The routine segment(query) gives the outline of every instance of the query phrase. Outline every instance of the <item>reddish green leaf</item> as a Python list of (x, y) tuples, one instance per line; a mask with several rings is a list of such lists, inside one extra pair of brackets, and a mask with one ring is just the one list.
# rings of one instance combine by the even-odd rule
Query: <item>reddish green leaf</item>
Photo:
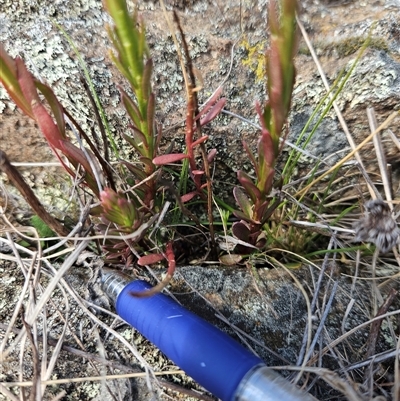
[(65, 123), (63, 107), (58, 100), (51, 88), (47, 85), (35, 80), (36, 87), (45, 97), (50, 106), (54, 116), (56, 120), (59, 131), (63, 138), (66, 138), (65, 129)]
[(138, 158), (140, 159), (139, 160), (146, 166), (150, 168), (150, 170), (154, 170), (154, 164), (152, 160), (147, 157), (142, 156)]
[(262, 157), (267, 165), (272, 167), (275, 163), (275, 155), (276, 157), (274, 150), (274, 145), (273, 141), (269, 132), (263, 129), (258, 143), (258, 150), (259, 158)]
[(144, 180), (147, 176), (143, 170), (143, 169), (140, 168), (135, 166), (131, 163), (126, 161), (122, 161), (122, 164), (126, 166), (130, 172), (131, 172), (135, 175), (138, 180)]
[(171, 163), (176, 163), (174, 162), (180, 161), (186, 158), (188, 158), (188, 155), (184, 154), (168, 154), (166, 155), (162, 155), (157, 157), (153, 159), (153, 163), (156, 165), (163, 165)]
[(200, 121), (201, 126), (203, 126), (207, 124), (217, 117), (218, 116), (225, 105), (226, 101), (226, 98), (221, 98), (211, 109)]
[(158, 253), (154, 254), (151, 254), (145, 255), (139, 258), (137, 262), (137, 264), (141, 266), (150, 265), (161, 261), (165, 259), (163, 255)]
[(195, 196), (199, 194), (198, 193), (197, 191), (193, 191), (193, 192), (188, 193), (182, 196), (181, 195), (181, 200), (184, 204), (185, 203), (189, 201), (195, 197)]
[(5, 50), (4, 46), (0, 42), (0, 81), (4, 86), (10, 96), (16, 104), (25, 114), (34, 119), (34, 116), (30, 106), (30, 102), (26, 99), (18, 82), (17, 69), (15, 61), (9, 56)]
[(248, 216), (244, 213), (240, 211), (236, 210), (234, 210), (233, 213), (236, 217), (242, 220), (252, 224), (260, 224), (260, 221), (256, 220), (254, 220), (252, 216)]
[(261, 178), (257, 184), (257, 186), (262, 193), (266, 196), (271, 192), (273, 185), (273, 181), (275, 173), (275, 169), (271, 169), (263, 173), (263, 174)]
[(252, 205), (249, 200), (248, 198), (240, 188), (236, 187), (233, 189), (233, 193), (236, 201), (238, 205), (242, 211), (247, 217), (251, 218), (253, 214), (253, 210)]
[(232, 232), (235, 237), (245, 242), (249, 242), (249, 239), (251, 232), (247, 224), (241, 221), (242, 222), (235, 222), (232, 226)]
[(216, 150), (215, 148), (210, 150), (207, 156), (208, 163), (211, 163), (214, 159), (217, 153), (217, 148)]
[(199, 144), (203, 143), (204, 142), (209, 138), (207, 137), (209, 136), (205, 135), (201, 137), (192, 143), (191, 146), (192, 149)]
[(212, 108), (219, 98), (222, 92), (222, 88), (220, 85), (210, 99), (208, 99), (208, 100), (199, 113), (195, 118), (195, 120), (198, 120), (200, 118), (201, 118)]
[(150, 97), (151, 91), (151, 77), (153, 69), (153, 63), (151, 58), (146, 61), (144, 68), (142, 79), (142, 90), (143, 94), (146, 99)]
[(247, 193), (250, 197), (253, 203), (256, 203), (258, 199), (259, 199), (263, 198), (261, 193), (250, 177), (245, 173), (242, 171), (238, 171), (237, 175), (238, 179), (241, 184), (245, 189)]
[[(99, 189), (95, 180), (93, 172), (87, 159), (85, 155), (82, 150), (78, 148), (70, 142), (66, 140), (60, 140), (57, 148), (61, 150), (63, 153), (74, 166), (77, 167), (77, 163), (81, 165), (85, 173), (84, 179), (86, 183), (97, 196), (99, 193)], [(91, 159), (94, 161), (94, 157)], [(88, 152), (90, 150), (85, 150)], [(100, 171), (100, 169), (97, 170)]]
[(142, 120), (140, 112), (137, 106), (133, 101), (123, 89), (121, 86), (118, 86), (121, 95), (121, 99), (123, 104), (133, 123), (135, 127), (135, 128), (139, 128), (141, 126), (141, 122)]
[(258, 165), (253, 153), (252, 152), (245, 141), (242, 141), (242, 144), (252, 163), (256, 172), (257, 172), (258, 168), (257, 167)]

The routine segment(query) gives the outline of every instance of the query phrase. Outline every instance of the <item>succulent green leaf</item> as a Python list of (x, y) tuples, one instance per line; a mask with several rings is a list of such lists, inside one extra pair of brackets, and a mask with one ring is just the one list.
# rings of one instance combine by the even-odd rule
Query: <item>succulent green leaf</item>
[(139, 129), (141, 127), (142, 119), (140, 112), (137, 106), (123, 89), (121, 86), (117, 86), (121, 94), (121, 98), (122, 102), (134, 125), (136, 127)]
[(151, 87), (151, 78), (153, 70), (153, 63), (151, 58), (149, 58), (146, 62), (143, 73), (142, 80), (142, 93), (144, 98), (146, 99), (150, 96), (152, 88)]
[(137, 179), (141, 181), (145, 179), (146, 177), (146, 175), (142, 168), (137, 167), (131, 163), (126, 161), (122, 161), (122, 164), (126, 166), (130, 172), (134, 174)]
[(143, 40), (140, 36), (140, 32), (137, 27), (137, 18), (135, 13), (132, 17), (127, 8), (126, 0), (105, 0), (104, 2), (108, 12), (113, 19), (115, 24), (114, 32), (119, 44), (119, 55), (121, 59), (121, 63), (126, 66), (126, 69), (136, 87), (142, 76), (143, 72), (143, 66), (142, 62), (143, 58), (143, 44), (141, 43)]
[(245, 193), (238, 187), (235, 187), (233, 191), (233, 192), (236, 202), (240, 208), (243, 213), (249, 218), (251, 218), (253, 214), (253, 210), (252, 205)]
[[(105, 190), (100, 193), (101, 204), (103, 211), (103, 216), (111, 222), (116, 224), (120, 227), (125, 229), (132, 228), (136, 225), (137, 221), (136, 222), (137, 215), (135, 207), (133, 203), (129, 200), (122, 194), (117, 193), (110, 188), (106, 188)], [(123, 242), (121, 243), (126, 246)]]
[(247, 174), (242, 171), (238, 171), (237, 175), (239, 181), (246, 191), (247, 193), (250, 197), (251, 201), (255, 204), (257, 200), (262, 198), (262, 195), (260, 191), (257, 187), (253, 182), (253, 181)]
[(30, 103), (25, 97), (18, 81), (16, 62), (9, 56), (5, 50), (4, 46), (0, 42), (0, 81), (3, 85), (7, 91), (10, 96), (16, 104), (25, 114), (34, 119), (33, 113), (31, 109)]

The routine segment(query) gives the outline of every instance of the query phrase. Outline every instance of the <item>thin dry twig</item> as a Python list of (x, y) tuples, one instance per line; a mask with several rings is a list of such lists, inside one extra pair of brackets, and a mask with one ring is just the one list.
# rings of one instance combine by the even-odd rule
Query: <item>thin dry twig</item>
[(24, 317), (25, 311), (23, 307), (21, 309), (22, 322), (25, 328), (26, 333), (31, 344), (32, 354), (33, 377), (32, 380), (33, 383), (30, 395), (30, 401), (34, 401), (37, 399), (38, 389), (38, 385), (41, 379), (40, 376), (40, 359), (37, 344), (34, 340), (32, 333), (32, 329), (30, 325), (25, 321)]
[(317, 367), (302, 367), (286, 366), (278, 367), (274, 366), (273, 369), (278, 370), (286, 370), (301, 371), (308, 372), (316, 374), (334, 388), (342, 393), (346, 396), (348, 401), (363, 401), (363, 399), (346, 380), (342, 379), (338, 374), (328, 369)]
[(393, 387), (392, 392), (394, 396), (394, 401), (399, 401), (400, 397), (400, 373), (399, 360), (398, 356), (400, 353), (400, 338), (397, 339), (396, 352), (396, 356), (394, 364), (395, 375), (394, 378), (394, 383)]
[[(312, 57), (319, 73), (322, 81), (328, 93), (329, 98), (332, 99), (333, 97), (329, 83), (323, 70), (322, 66), (319, 61), (318, 57), (314, 49), (307, 33), (301, 21), (297, 17), (297, 23), (299, 27), (303, 37), (306, 43)], [(357, 151), (354, 152), (354, 156), (359, 164), (361, 170), (365, 170), (362, 161), (361, 157), (356, 149), (356, 145), (351, 134), (349, 130), (346, 122), (335, 100), (332, 105), (348, 141), (352, 149)], [(374, 197), (374, 190), (368, 183), (367, 185), (372, 198)]]
[[(384, 152), (381, 138), (379, 133), (373, 137), (373, 142), (380, 172), (384, 188), (385, 196), (391, 211), (393, 211), (393, 204), (392, 202), (393, 198), (392, 196), (393, 190), (390, 183), (392, 181), (389, 179), (386, 158)], [(377, 124), (375, 113), (373, 108), (367, 108), (367, 114), (371, 132), (373, 132), (376, 130)]]
[(69, 232), (63, 225), (50, 214), (46, 210), (22, 176), (19, 172), (10, 162), (5, 152), (0, 149), (0, 169), (5, 173), (12, 183), (18, 190), (34, 211), (51, 229), (57, 233), (62, 236), (68, 236)]
[[(375, 354), (375, 349), (383, 319), (374, 321), (371, 325), (370, 329), (370, 333), (367, 342), (367, 348), (365, 356), (366, 360), (371, 357)], [(398, 293), (398, 291), (392, 288), (383, 304), (379, 308), (375, 317), (383, 316), (389, 309), (389, 308), (395, 299)], [(364, 380), (367, 380), (372, 377), (372, 363), (366, 370), (364, 376)]]
[(295, 196), (299, 196), (303, 195), (308, 192), (308, 190), (318, 182), (319, 182), (329, 174), (333, 172), (343, 165), (343, 164), (349, 160), (373, 138), (377, 134), (381, 131), (387, 128), (390, 124), (399, 114), (399, 112), (392, 112), (387, 118), (380, 126), (359, 144), (359, 145), (327, 171), (318, 177), (309, 184), (299, 191), (297, 193)]

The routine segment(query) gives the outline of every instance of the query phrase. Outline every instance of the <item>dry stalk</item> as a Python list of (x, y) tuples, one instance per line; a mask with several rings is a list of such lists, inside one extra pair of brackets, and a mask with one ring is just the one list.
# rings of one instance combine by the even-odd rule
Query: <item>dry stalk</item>
[[(372, 357), (375, 353), (376, 344), (378, 339), (381, 326), (383, 319), (374, 321), (371, 325), (369, 336), (367, 342), (367, 348), (365, 356), (366, 359)], [(389, 308), (395, 299), (398, 293), (398, 291), (392, 288), (383, 304), (380, 307), (376, 314), (376, 318), (377, 317), (381, 316), (388, 312)], [(373, 366), (372, 362), (365, 371), (364, 376), (364, 381), (373, 380)]]
[[(393, 206), (392, 199), (393, 188), (391, 188), (390, 179), (388, 174), (388, 170), (387, 166), (386, 159), (384, 152), (381, 138), (379, 133), (373, 137), (373, 142), (380, 172), (384, 188), (385, 195), (391, 211), (393, 211)], [(371, 132), (375, 132), (377, 125), (375, 114), (373, 108), (367, 108), (367, 114)]]
[[(328, 93), (329, 98), (332, 99), (333, 97), (330, 86), (319, 60), (306, 31), (303, 25), (297, 17), (297, 22), (301, 32), (313, 59), (319, 73), (322, 81)], [(348, 141), (353, 151), (355, 150), (354, 155), (362, 170), (364, 169), (362, 161), (357, 149), (354, 141), (352, 136), (349, 131), (347, 124), (335, 100), (332, 105)], [(373, 188), (368, 185), (368, 188), (372, 198), (374, 197), (374, 192)]]
[(336, 170), (349, 160), (373, 138), (377, 134), (388, 127), (393, 120), (399, 115), (399, 112), (392, 112), (387, 118), (380, 126), (359, 144), (359, 145), (327, 171), (314, 180), (309, 184), (301, 190), (297, 192), (295, 196), (299, 196), (303, 195), (309, 191), (309, 189), (328, 175)]
[(68, 236), (68, 230), (57, 220), (50, 214), (46, 210), (41, 203), (27, 183), (25, 181), (22, 176), (16, 168), (12, 165), (7, 157), (6, 153), (0, 150), (0, 169), (5, 173), (12, 183), (18, 190), (34, 211), (51, 229), (57, 233), (62, 236)]

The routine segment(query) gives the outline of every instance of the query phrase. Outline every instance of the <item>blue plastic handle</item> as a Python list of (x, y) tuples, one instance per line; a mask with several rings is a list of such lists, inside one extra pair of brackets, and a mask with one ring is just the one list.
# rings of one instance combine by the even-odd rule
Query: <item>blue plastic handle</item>
[(262, 360), (251, 353), (237, 342), (223, 332), (187, 310), (170, 298), (163, 294), (159, 294), (146, 298), (135, 297), (128, 293), (144, 291), (152, 287), (147, 282), (136, 280), (126, 285), (117, 298), (116, 305), (117, 313), (125, 320), (156, 346), (176, 364), (203, 387), (224, 401), (233, 401), (235, 392), (243, 378), (255, 366), (263, 364)]

